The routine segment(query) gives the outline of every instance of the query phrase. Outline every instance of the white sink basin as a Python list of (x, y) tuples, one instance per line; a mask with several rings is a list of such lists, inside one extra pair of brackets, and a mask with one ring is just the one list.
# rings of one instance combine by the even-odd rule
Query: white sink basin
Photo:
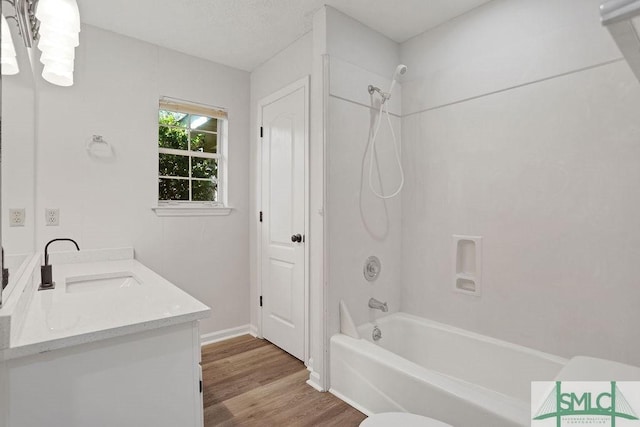
[(65, 281), (66, 283), (66, 293), (94, 292), (99, 291), (123, 289), (140, 286), (142, 282), (131, 272), (113, 272), (90, 275), (67, 277)]

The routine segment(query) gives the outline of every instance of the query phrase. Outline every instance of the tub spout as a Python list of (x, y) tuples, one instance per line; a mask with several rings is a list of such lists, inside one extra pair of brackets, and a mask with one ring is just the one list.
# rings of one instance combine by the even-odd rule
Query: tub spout
[(382, 311), (383, 312), (388, 312), (388, 307), (386, 302), (382, 302), (371, 297), (368, 303), (368, 306), (373, 309), (378, 309)]

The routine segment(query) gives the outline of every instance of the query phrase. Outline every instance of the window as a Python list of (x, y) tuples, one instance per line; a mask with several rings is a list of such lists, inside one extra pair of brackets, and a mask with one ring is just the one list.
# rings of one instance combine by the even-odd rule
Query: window
[(203, 204), (217, 206), (224, 206), (224, 148), (227, 125), (227, 115), (225, 110), (166, 98), (160, 100), (158, 119), (158, 149), (159, 153), (158, 194), (159, 205), (174, 204)]

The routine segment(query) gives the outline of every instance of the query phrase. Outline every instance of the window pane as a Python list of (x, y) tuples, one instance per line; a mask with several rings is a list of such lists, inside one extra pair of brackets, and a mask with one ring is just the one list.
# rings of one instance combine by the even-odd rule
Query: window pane
[(209, 153), (216, 153), (217, 147), (217, 134), (211, 134), (191, 131), (191, 150)]
[(191, 129), (212, 132), (217, 132), (217, 119), (211, 118), (205, 116), (191, 115)]
[(166, 127), (164, 126), (159, 126), (159, 147), (163, 148), (167, 148), (184, 150), (188, 150), (188, 135), (187, 130)]
[(217, 185), (211, 181), (200, 181), (192, 180), (192, 201), (216, 201), (217, 197)]
[(189, 180), (168, 179), (164, 179), (160, 178), (159, 181), (159, 200), (189, 200)]
[(159, 175), (164, 176), (174, 176), (189, 177), (189, 157), (183, 156), (160, 153), (159, 156)]
[(159, 112), (159, 124), (182, 127), (186, 127), (189, 123), (189, 114), (176, 112), (161, 109)]
[(192, 157), (192, 177), (197, 178), (208, 178), (217, 177), (217, 159), (207, 159)]

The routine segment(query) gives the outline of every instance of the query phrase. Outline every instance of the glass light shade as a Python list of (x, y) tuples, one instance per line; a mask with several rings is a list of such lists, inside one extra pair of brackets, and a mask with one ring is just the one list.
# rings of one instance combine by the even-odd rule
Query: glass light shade
[(10, 57), (8, 56), (14, 57), (16, 56), (16, 52), (13, 44), (4, 40), (3, 40), (0, 46), (2, 50), (2, 56), (5, 57)]
[(1, 15), (1, 46), (3, 51), (2, 54), (3, 57), (8, 56), (15, 56), (16, 54), (15, 48), (13, 42), (11, 33), (8, 24), (4, 15)]
[(69, 61), (61, 60), (63, 61), (51, 61), (44, 65), (49, 71), (58, 73), (63, 74), (68, 72), (73, 71), (73, 62)]
[(78, 32), (80, 31), (80, 19), (78, 7), (75, 0), (40, 0), (37, 5), (36, 14), (35, 14), (42, 24), (53, 26), (57, 28), (74, 30)]
[(57, 65), (59, 64), (52, 64), (50, 65), (45, 65), (42, 73), (42, 77), (47, 81), (55, 85), (62, 86), (73, 86), (73, 71), (68, 70), (63, 67)]
[(1, 30), (0, 61), (1, 75), (13, 75), (18, 73), (19, 69), (16, 58), (16, 53), (9, 27), (4, 15), (1, 15)]
[(74, 61), (72, 60), (56, 58), (57, 57), (49, 57), (42, 55), (40, 60), (42, 64), (50, 66), (54, 66), (54, 69), (63, 69), (66, 71), (74, 71)]
[(60, 37), (45, 35), (41, 35), (38, 42), (38, 48), (43, 52), (50, 49), (60, 49), (58, 48), (72, 49), (79, 45), (73, 38), (64, 37)]
[(0, 61), (1, 75), (14, 75), (19, 73), (19, 68), (15, 57), (9, 57), (5, 58), (3, 57)]
[(73, 47), (67, 48), (61, 47), (59, 48), (49, 48), (42, 51), (41, 58), (41, 62), (44, 63), (43, 59), (50, 60), (64, 61), (65, 60), (73, 61), (75, 58), (75, 50)]
[(57, 46), (71, 46), (75, 47), (79, 45), (79, 33), (74, 31), (65, 31), (50, 27), (42, 26), (39, 29), (40, 40), (38, 46), (42, 50), (50, 45)]

